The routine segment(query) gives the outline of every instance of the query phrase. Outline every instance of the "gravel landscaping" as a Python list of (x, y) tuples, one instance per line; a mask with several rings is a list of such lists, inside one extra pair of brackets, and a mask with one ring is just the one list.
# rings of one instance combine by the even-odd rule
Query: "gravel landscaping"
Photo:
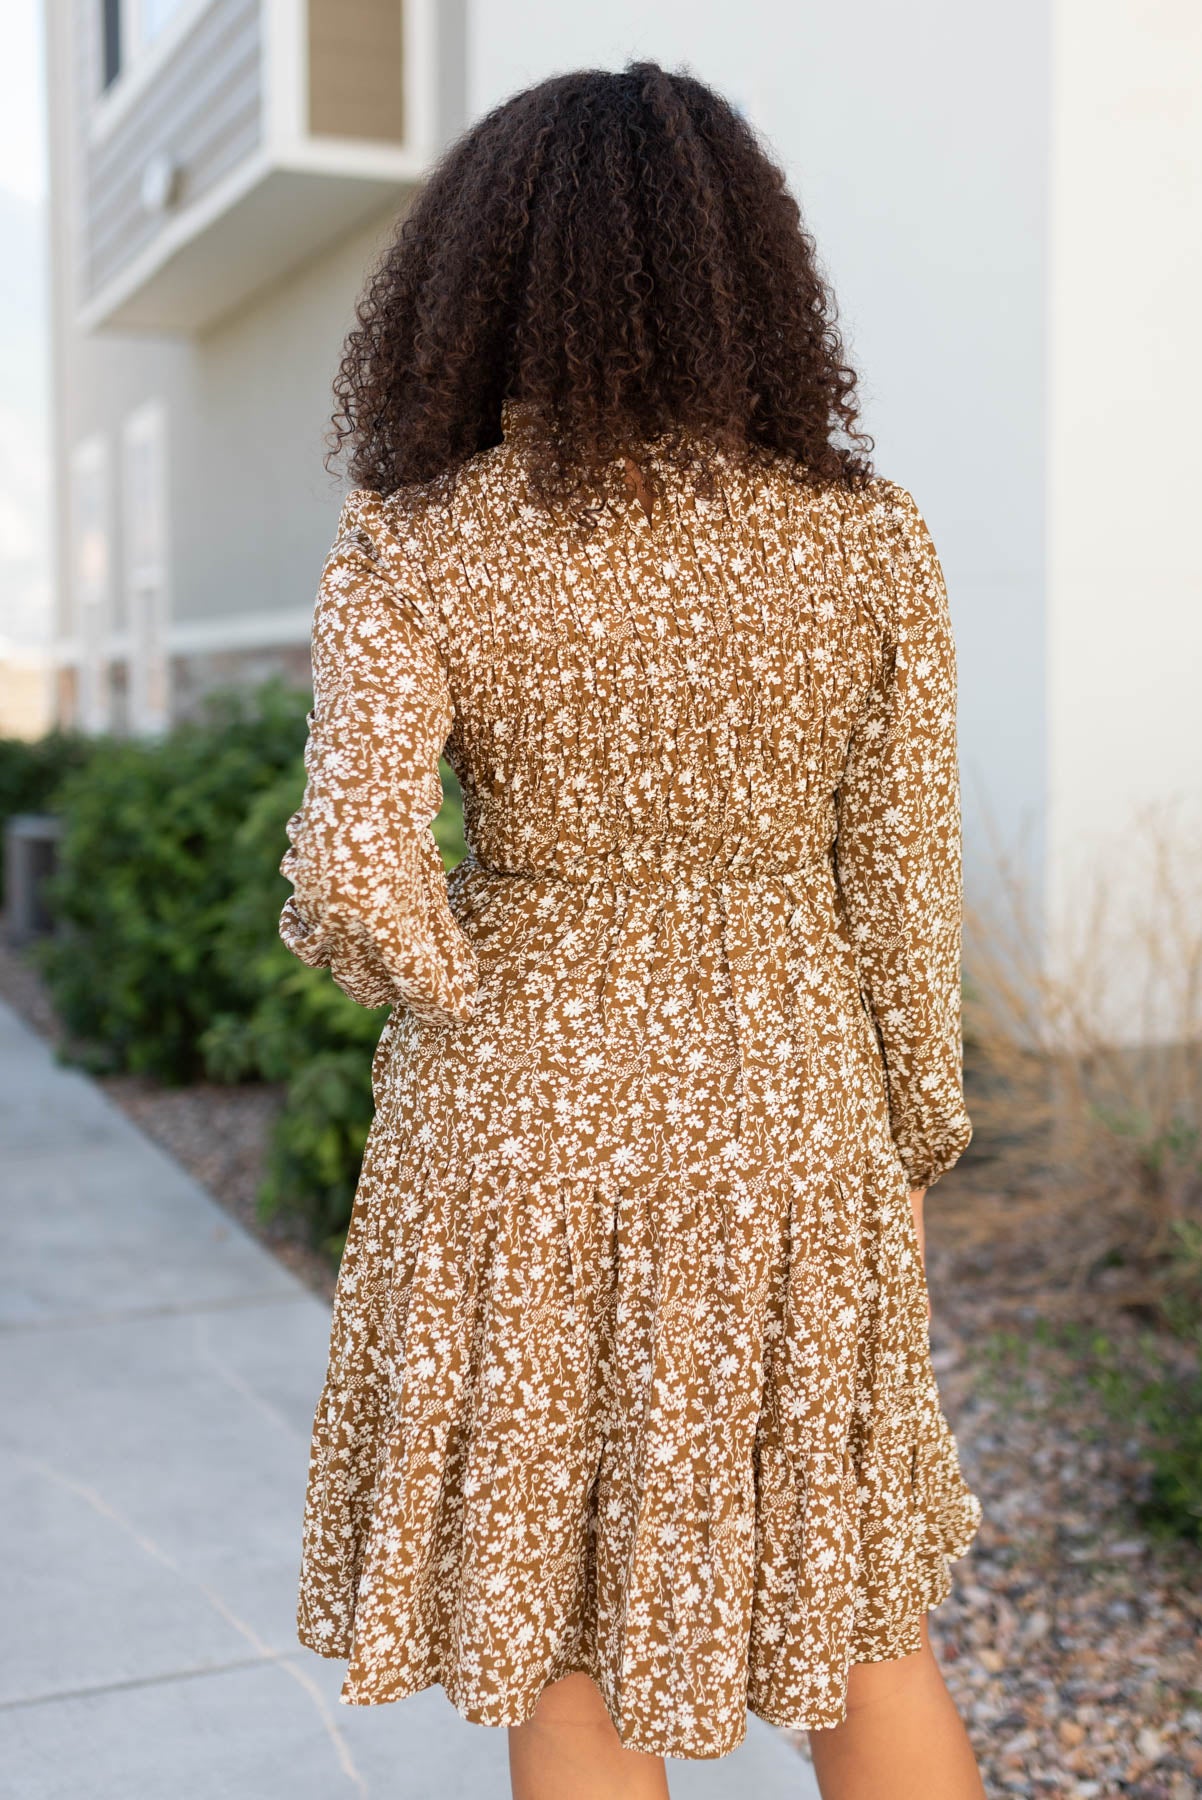
[[(961, 1164), (929, 1196), (927, 1227), (936, 1365), (968, 1478), (982, 1499), (986, 1517), (974, 1551), (958, 1564), (952, 1598), (932, 1615), (932, 1626), (953, 1691), (967, 1719), (991, 1795), (1053, 1796), (1067, 1800), (1196, 1800), (1202, 1789), (1202, 1554), (1185, 1543), (1151, 1536), (1136, 1513), (1147, 1480), (1135, 1431), (1115, 1424), (1085, 1374), (1071, 1326), (1100, 1327), (1137, 1364), (1149, 1321), (1132, 1306), (1121, 1270), (1082, 1273), (1089, 1210), (1059, 1204), (985, 1156), (975, 1142)], [(288, 1219), (259, 1222), (254, 1201), (280, 1091), (262, 1086), (166, 1089), (136, 1077), (104, 1076), (99, 1082), (115, 1101), (305, 1280), (329, 1297), (334, 1272)], [(20, 953), (0, 948), (0, 996), (54, 1043), (62, 1036), (41, 984)]]
[[(1138, 1527), (1133, 1507), (1145, 1481), (1136, 1443), (1123, 1436), (1086, 1383), (1072, 1350), (1032, 1335), (1041, 1315), (1032, 1307), (998, 1305), (985, 1290), (954, 1288), (955, 1253), (932, 1256), (938, 1369), (968, 1477), (982, 1498), (986, 1517), (974, 1551), (959, 1565), (951, 1599), (932, 1618), (948, 1678), (983, 1761), (989, 1793), (1055, 1796), (1083, 1800), (1130, 1794), (1144, 1800), (1188, 1800), (1202, 1793), (1202, 1573), (1198, 1553), (1178, 1541), (1152, 1539)], [(1140, 1355), (1135, 1328), (1121, 1319), (1108, 1325), (1109, 1335)]]

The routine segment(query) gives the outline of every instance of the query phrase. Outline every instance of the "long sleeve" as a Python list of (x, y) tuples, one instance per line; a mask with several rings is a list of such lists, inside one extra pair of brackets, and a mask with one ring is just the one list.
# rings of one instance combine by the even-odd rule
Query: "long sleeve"
[(280, 915), (280, 934), (291, 950), (309, 966), (327, 967), (350, 998), (367, 1007), (391, 1004), (443, 1023), (469, 1018), (478, 980), (474, 951), (450, 910), (443, 864), (429, 825), (442, 804), (438, 761), (452, 725), (452, 700), (439, 650), (419, 604), (419, 586), (388, 528), (380, 495), (360, 488), (347, 496), (319, 586), (312, 632), (313, 704), (305, 753), (306, 783), (302, 804), (288, 822), (289, 847), (279, 867), (295, 889)]
[(892, 1134), (912, 1188), (928, 1187), (956, 1163), (973, 1135), (964, 1100), (961, 994), (962, 875), (960, 788), (957, 752), (957, 686), (956, 653), (943, 574), (927, 527), (911, 495), (893, 484), (881, 483), (884, 500), (873, 510), (874, 561), (888, 595), (892, 619), (879, 683), (854, 733), (837, 797), (836, 870), (859, 962), (864, 1001), (877, 1030), (885, 1064)]

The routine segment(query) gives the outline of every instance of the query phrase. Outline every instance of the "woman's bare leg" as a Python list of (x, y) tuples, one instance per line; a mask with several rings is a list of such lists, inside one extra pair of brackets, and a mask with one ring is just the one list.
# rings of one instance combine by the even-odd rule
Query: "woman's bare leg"
[(597, 1687), (586, 1673), (576, 1672), (544, 1689), (530, 1722), (509, 1729), (509, 1759), (513, 1800), (637, 1800), (668, 1800), (668, 1786), (662, 1757), (623, 1748)]
[(937, 1664), (924, 1620), (921, 1652), (890, 1662), (856, 1665), (849, 1673), (846, 1720), (838, 1726), (808, 1734), (822, 1800), (984, 1800), (984, 1789), (968, 1736)]

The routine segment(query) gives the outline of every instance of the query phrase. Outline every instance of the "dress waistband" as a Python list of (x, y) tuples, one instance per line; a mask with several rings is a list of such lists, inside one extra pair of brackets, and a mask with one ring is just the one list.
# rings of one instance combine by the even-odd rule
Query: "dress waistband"
[(597, 855), (579, 857), (558, 867), (509, 868), (486, 863), (471, 851), (454, 872), (504, 880), (583, 885), (600, 882), (618, 885), (673, 885), (682, 887), (787, 881), (812, 874), (815, 869), (832, 866), (833, 842), (787, 865), (758, 863), (682, 854), (668, 849), (657, 853), (624, 849)]

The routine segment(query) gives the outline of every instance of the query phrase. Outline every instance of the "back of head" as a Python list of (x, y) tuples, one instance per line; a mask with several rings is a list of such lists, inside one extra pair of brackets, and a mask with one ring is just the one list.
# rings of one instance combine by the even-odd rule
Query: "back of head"
[(553, 77), (514, 95), (484, 116), (447, 148), (369, 276), (337, 375), (332, 457), (344, 453), (354, 483), (384, 493), (431, 481), (499, 441), (502, 400), (518, 399), (540, 428), (529, 435), (533, 492), (548, 498), (569, 476), (668, 433), (733, 449), (756, 446), (789, 458), (806, 480), (859, 486), (869, 477), (870, 440), (858, 429), (854, 374), (846, 362), (813, 242), (781, 172), (736, 109), (700, 80), (641, 60), (619, 72), (585, 70)]

